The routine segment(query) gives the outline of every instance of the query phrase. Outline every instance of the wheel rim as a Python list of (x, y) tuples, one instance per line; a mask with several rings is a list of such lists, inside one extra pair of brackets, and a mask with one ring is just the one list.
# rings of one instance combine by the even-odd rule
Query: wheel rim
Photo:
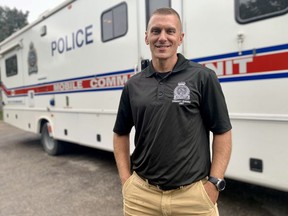
[(47, 126), (46, 124), (45, 130), (43, 132), (44, 134), (43, 139), (45, 147), (49, 150), (53, 150), (53, 149), (55, 146), (55, 140), (49, 135)]

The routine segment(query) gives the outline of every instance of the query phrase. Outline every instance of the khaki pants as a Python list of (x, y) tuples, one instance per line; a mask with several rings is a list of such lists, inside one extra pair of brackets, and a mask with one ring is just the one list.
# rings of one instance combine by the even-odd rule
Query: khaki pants
[(219, 216), (217, 205), (218, 204), (214, 205), (208, 196), (203, 186), (203, 181), (199, 181), (194, 183), (190, 185), (184, 186), (180, 189), (165, 191), (161, 190), (156, 187), (149, 184), (141, 178), (134, 172), (132, 176), (127, 180), (123, 186), (122, 192), (123, 194), (123, 208), (125, 216), (186, 216), (190, 215), (213, 216)]

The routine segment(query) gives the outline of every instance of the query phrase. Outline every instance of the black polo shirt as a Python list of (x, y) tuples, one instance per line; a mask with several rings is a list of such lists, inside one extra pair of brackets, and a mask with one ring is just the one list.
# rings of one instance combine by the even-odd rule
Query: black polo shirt
[(131, 157), (132, 167), (140, 176), (148, 179), (155, 184), (169, 186), (177, 186), (189, 184), (203, 178), (209, 174), (211, 163), (210, 159), (209, 136), (209, 131), (219, 134), (229, 131), (231, 126), (225, 101), (220, 85), (215, 72), (198, 64), (186, 59), (180, 54), (178, 54), (178, 60), (172, 72), (160, 78), (154, 70), (152, 64), (141, 72), (135, 75), (128, 81), (124, 87), (114, 128), (114, 132), (120, 135), (129, 134), (133, 126), (135, 126), (135, 149)]

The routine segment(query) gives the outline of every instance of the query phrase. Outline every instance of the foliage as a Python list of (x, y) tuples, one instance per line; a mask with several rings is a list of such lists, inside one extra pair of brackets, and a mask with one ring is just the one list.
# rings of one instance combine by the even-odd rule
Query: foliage
[(29, 13), (27, 10), (24, 14), (20, 9), (20, 11), (15, 8), (11, 9), (8, 7), (4, 7), (0, 6), (0, 42), (2, 41), (8, 37), (28, 24), (27, 18)]

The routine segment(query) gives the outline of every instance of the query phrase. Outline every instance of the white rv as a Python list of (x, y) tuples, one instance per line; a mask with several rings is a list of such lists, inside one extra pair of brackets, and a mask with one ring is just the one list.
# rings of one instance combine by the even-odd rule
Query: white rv
[(145, 29), (150, 15), (153, 10), (160, 7), (172, 7), (178, 11), (182, 18), (185, 35), (184, 43), (179, 49), (186, 57), (213, 69), (218, 74), (227, 102), (233, 127), (233, 153), (226, 177), (273, 188), (288, 191), (288, 137), (288, 126), (288, 0), (216, 0), (125, 0), (94, 1), (90, 0), (70, 0), (65, 2), (7, 39), (0, 44), (0, 65), (2, 85), (4, 121), (25, 130), (42, 134), (42, 142), (45, 150), (50, 154), (55, 155), (61, 153), (65, 141), (112, 151), (112, 132), (121, 91), (125, 82), (135, 73), (140, 72), (150, 58), (150, 52), (144, 41)]

